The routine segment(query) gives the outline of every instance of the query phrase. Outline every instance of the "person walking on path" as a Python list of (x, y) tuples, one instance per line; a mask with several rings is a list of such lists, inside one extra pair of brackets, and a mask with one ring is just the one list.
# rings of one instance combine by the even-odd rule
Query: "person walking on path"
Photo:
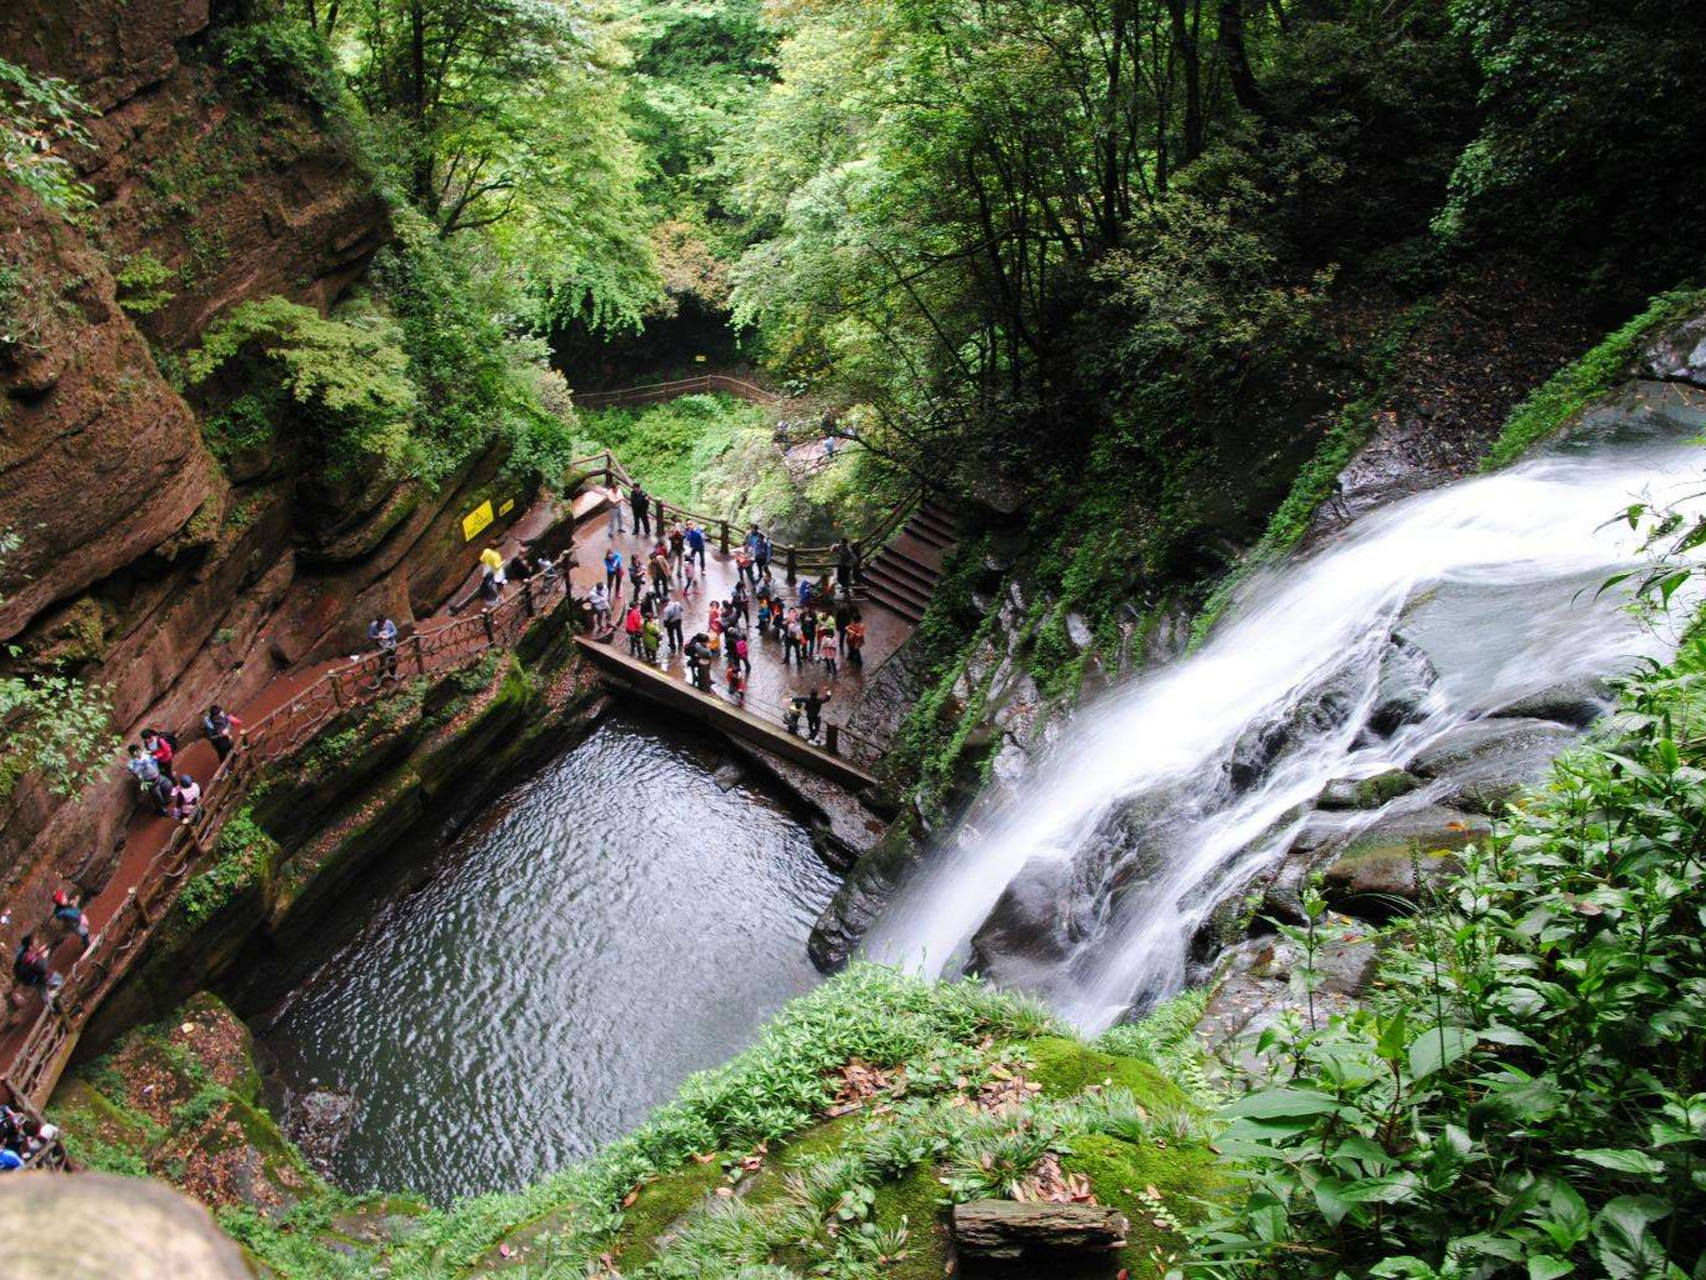
[(176, 738), (171, 734), (161, 730), (146, 728), (141, 733), (142, 748), (153, 757), (162, 774), (170, 776), (172, 762), (176, 748)]
[(672, 655), (684, 648), (683, 629), (685, 609), (683, 603), (676, 599), (671, 599), (664, 605), (661, 616), (668, 639), (669, 650)]
[(170, 783), (153, 755), (143, 750), (140, 745), (132, 743), (128, 748), (129, 759), (125, 767), (136, 779), (142, 796), (151, 802), (161, 816), (165, 816), (169, 805)]
[(90, 934), (88, 923), (80, 901), (64, 889), (55, 892), (53, 899), (54, 908), (53, 918), (63, 931), (63, 936), (75, 933), (86, 950), (89, 943)]
[(687, 555), (697, 561), (702, 577), (707, 570), (704, 531), (694, 522), (689, 520), (685, 532)]
[(623, 559), (621, 553), (613, 547), (606, 552), (604, 562), (607, 595), (614, 596), (619, 595), (622, 573)]
[(769, 567), (772, 557), (772, 548), (769, 538), (762, 531), (758, 531), (755, 545), (753, 549), (754, 559), (758, 578), (764, 579), (769, 577)]
[(691, 556), (687, 556), (682, 563), (682, 594), (685, 596), (693, 594), (697, 591), (697, 583), (694, 565)]
[(588, 605), (592, 615), (592, 623), (594, 636), (602, 635), (609, 629), (611, 618), (611, 605), (609, 593), (604, 583), (595, 583), (588, 597)]
[(45, 942), (36, 938), (33, 934), (25, 933), (14, 955), (13, 974), (16, 984), (9, 998), (14, 1012), (21, 1011), (27, 1000), (27, 993), (32, 990), (41, 992), (45, 1001), (50, 1001), (60, 985), (51, 970), (51, 952)]
[[(220, 760), (226, 759), (233, 748), (232, 734), (234, 730), (240, 734), (242, 730), (242, 720), (227, 712), (218, 704), (213, 704), (204, 716), (203, 727)], [(393, 635), (390, 664), (395, 669), (395, 639)]]
[(859, 612), (855, 610), (844, 631), (844, 647), (846, 651), (846, 660), (853, 671), (861, 671), (863, 665), (862, 650), (865, 640), (865, 625)]
[(738, 703), (744, 703), (744, 698), (746, 687), (746, 678), (739, 664), (731, 660), (727, 669), (726, 680), (728, 693), (731, 699)]
[(170, 816), (184, 825), (189, 825), (198, 813), (202, 794), (201, 789), (190, 774), (185, 773), (179, 775), (177, 783), (172, 792)]
[(635, 480), (630, 493), (630, 500), (634, 523), (634, 534), (643, 533), (649, 537), (652, 532), (650, 513), (651, 498), (638, 480)]
[(504, 584), (505, 562), (500, 550), (492, 546), (487, 546), (482, 550), (479, 559), (486, 571), (498, 579), (498, 583), (500, 587)]
[(749, 653), (749, 643), (745, 630), (736, 629), (730, 633), (731, 644), (729, 664), (742, 669), (749, 677), (752, 669)]
[(636, 601), (630, 605), (625, 618), (624, 628), (628, 639), (630, 656), (640, 657), (642, 653), (642, 635), (644, 627), (644, 619)]

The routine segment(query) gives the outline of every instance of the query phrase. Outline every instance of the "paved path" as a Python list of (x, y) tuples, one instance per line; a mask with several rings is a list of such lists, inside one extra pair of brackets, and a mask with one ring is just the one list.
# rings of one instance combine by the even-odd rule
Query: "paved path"
[[(746, 695), (747, 704), (755, 710), (777, 710), (794, 694), (802, 694), (814, 687), (833, 693), (825, 714), (826, 721), (845, 725), (861, 694), (864, 681), (909, 635), (912, 627), (887, 609), (866, 607), (860, 610), (867, 629), (863, 671), (851, 668), (842, 652), (839, 676), (831, 680), (823, 663), (814, 661), (801, 666), (783, 663), (783, 643), (777, 638), (758, 639), (755, 628), (749, 628), (750, 659), (753, 668)], [(603, 557), (613, 545), (624, 557), (623, 572), (634, 555), (647, 559), (656, 539), (633, 534), (632, 510), (624, 503), (622, 510), (626, 532), (613, 538), (607, 532), (608, 516), (604, 506), (579, 518), (575, 542), (577, 562), (572, 574), (573, 587), (580, 596), (604, 579)], [(738, 574), (732, 554), (724, 558), (712, 542), (707, 542), (706, 567), (696, 594), (682, 598), (686, 606), (685, 636), (705, 630), (710, 600), (728, 600)], [(689, 679), (682, 655), (670, 655), (666, 645), (660, 652), (657, 668), (685, 682)], [(788, 587), (776, 566), (772, 567), (773, 578), (788, 604), (797, 603), (797, 589)], [(712, 667), (717, 688), (726, 688), (726, 655), (720, 655)], [(627, 639), (619, 628), (610, 641), (626, 652)], [(601, 490), (600, 495), (609, 501), (613, 491)], [(624, 586), (623, 604), (631, 597)]]

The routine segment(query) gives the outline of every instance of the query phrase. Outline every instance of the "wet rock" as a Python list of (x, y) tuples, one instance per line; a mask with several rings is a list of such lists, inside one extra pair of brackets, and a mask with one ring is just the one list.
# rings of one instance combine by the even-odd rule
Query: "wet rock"
[[(1307, 1014), (1307, 998), (1293, 987), (1292, 975), (1302, 956), (1299, 948), (1285, 938), (1271, 936), (1251, 939), (1228, 952), (1221, 966), (1219, 982), (1196, 1029), (1210, 1053), (1230, 1069), (1244, 1073), (1257, 1072), (1262, 1065), (1253, 1052), (1253, 1039), (1277, 1022), (1288, 1009)], [(1373, 979), (1378, 952), (1374, 939), (1361, 935), (1348, 921), (1330, 919), (1315, 960), (1322, 981), (1314, 996), (1317, 1021), (1349, 1009)]]
[(1652, 343), (1642, 357), (1641, 373), (1663, 381), (1679, 381), (1706, 388), (1706, 317), (1695, 317), (1668, 330)]
[(1343, 723), (1350, 713), (1350, 702), (1342, 689), (1329, 686), (1267, 721), (1249, 726), (1234, 745), (1226, 767), (1229, 781), (1234, 788), (1241, 791), (1251, 788), (1265, 776), (1275, 761), (1295, 742), (1313, 737)]
[(322, 1172), (328, 1169), (338, 1148), (353, 1128), (359, 1112), (358, 1100), (354, 1093), (326, 1088), (303, 1093), (290, 1100), (289, 1123), (291, 1135), (305, 1156)]
[(1328, 782), (1316, 801), (1320, 808), (1330, 810), (1360, 810), (1375, 809), (1400, 796), (1408, 793), (1420, 785), (1420, 780), (1405, 770), (1393, 769), (1370, 777), (1359, 779), (1336, 779)]
[(1335, 909), (1366, 920), (1383, 921), (1410, 911), (1423, 894), (1445, 881), (1460, 868), (1451, 854), (1488, 834), (1490, 826), (1483, 818), (1438, 805), (1381, 819), (1350, 840), (1324, 875), (1326, 899)]
[(1494, 813), (1521, 791), (1544, 780), (1555, 757), (1576, 740), (1576, 731), (1549, 720), (1514, 718), (1489, 718), (1462, 725), (1413, 759), (1411, 768), (1424, 778), (1447, 781), (1453, 801), (1478, 813)]
[(1114, 1208), (1091, 1204), (987, 1199), (956, 1205), (952, 1213), (953, 1233), (958, 1252), (964, 1259), (1006, 1263), (1069, 1259), (1123, 1248), (1129, 1225), (1126, 1218)]
[(972, 940), (972, 954), (977, 970), (1003, 988), (1043, 992), (1051, 985), (1061, 962), (1071, 954), (1075, 939), (1070, 917), (1075, 896), (1072, 865), (1061, 859), (1034, 858), (1018, 872)]
[(1512, 719), (1533, 719), (1558, 722), (1578, 729), (1584, 729), (1595, 723), (1611, 709), (1614, 699), (1609, 685), (1602, 679), (1595, 677), (1585, 677), (1559, 683), (1512, 701), (1489, 712), (1489, 718)]
[(1374, 702), (1368, 718), (1369, 729), (1382, 736), (1388, 736), (1402, 726), (1422, 718), (1424, 706), (1438, 678), (1434, 665), (1423, 650), (1400, 634), (1395, 633), (1381, 659)]
[(714, 771), (712, 776), (713, 780), (720, 789), (725, 792), (729, 791), (741, 783), (744, 777), (744, 772), (740, 765), (733, 762), (726, 762)]

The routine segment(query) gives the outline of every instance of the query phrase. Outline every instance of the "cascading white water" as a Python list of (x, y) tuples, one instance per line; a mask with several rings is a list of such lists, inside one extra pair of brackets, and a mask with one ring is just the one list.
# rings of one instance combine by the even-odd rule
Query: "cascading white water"
[[(1612, 416), (1517, 467), (1410, 498), (1359, 518), (1308, 554), (1249, 581), (1216, 631), (1197, 652), (1128, 685), (1076, 716), (1060, 743), (1016, 792), (973, 812), (901, 893), (866, 939), (866, 955), (938, 975), (964, 965), (969, 941), (1016, 878), (1039, 867), (1078, 886), (1070, 931), (1076, 941), (1036, 986), (1068, 1018), (1090, 1032), (1183, 985), (1191, 939), (1215, 905), (1285, 853), (1313, 800), (1331, 779), (1368, 777), (1398, 765), (1463, 721), (1563, 680), (1626, 670), (1635, 658), (1667, 649), (1666, 633), (1636, 624), (1610, 593), (1596, 600), (1595, 588), (1638, 550), (1628, 526), (1605, 522), (1638, 496), (1677, 500), (1691, 492), (1704, 458), (1688, 437), (1700, 428), (1698, 414), (1674, 407)], [(1425, 651), (1439, 677), (1411, 722), (1382, 735), (1367, 724), (1395, 628)]]

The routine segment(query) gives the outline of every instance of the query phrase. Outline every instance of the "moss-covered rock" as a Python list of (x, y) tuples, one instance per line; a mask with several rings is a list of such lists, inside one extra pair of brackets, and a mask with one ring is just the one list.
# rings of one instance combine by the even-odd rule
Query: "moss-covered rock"
[(1128, 1089), (1141, 1105), (1151, 1109), (1179, 1108), (1188, 1105), (1187, 1095), (1150, 1063), (1102, 1052), (1065, 1037), (1044, 1037), (1026, 1042), (1025, 1049), (1032, 1065), (1026, 1076), (1041, 1085), (1043, 1096), (1058, 1098), (1075, 1096), (1095, 1087)]
[(1098, 1203), (1119, 1209), (1130, 1222), (1126, 1245), (1108, 1271), (1124, 1271), (1133, 1280), (1158, 1280), (1167, 1273), (1184, 1239), (1178, 1228), (1194, 1222), (1201, 1216), (1201, 1204), (1220, 1192), (1225, 1178), (1216, 1170), (1216, 1157), (1205, 1144), (1172, 1142), (1161, 1138), (1139, 1144), (1104, 1134), (1087, 1134), (1073, 1140), (1071, 1152), (1061, 1158), (1062, 1172), (1087, 1178)]

